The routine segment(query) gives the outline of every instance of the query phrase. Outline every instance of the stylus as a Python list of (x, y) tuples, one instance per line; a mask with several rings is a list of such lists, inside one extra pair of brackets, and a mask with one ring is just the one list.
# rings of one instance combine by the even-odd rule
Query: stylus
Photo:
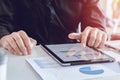
[[(77, 33), (81, 33), (81, 22), (79, 22), (78, 26)], [(80, 40), (77, 40), (77, 42), (80, 42)]]
[(81, 33), (81, 21), (78, 25), (78, 33)]

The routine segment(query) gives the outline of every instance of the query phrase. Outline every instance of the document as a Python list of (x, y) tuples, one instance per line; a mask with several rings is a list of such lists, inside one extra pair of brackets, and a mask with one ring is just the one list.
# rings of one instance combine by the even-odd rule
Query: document
[(87, 80), (119, 80), (120, 79), (120, 75), (113, 75), (113, 76), (101, 77), (90, 79), (84, 79)]
[[(26, 59), (27, 61), (33, 68), (42, 78), (44, 80), (115, 80), (119, 79), (120, 74), (107, 68), (108, 67), (101, 65), (103, 64), (90, 64), (84, 65), (70, 66), (64, 67), (60, 65), (50, 57), (48, 56), (44, 57), (36, 58), (30, 58)], [(114, 75), (115, 76), (114, 79), (110, 79), (113, 78)], [(110, 77), (112, 78), (109, 78)]]

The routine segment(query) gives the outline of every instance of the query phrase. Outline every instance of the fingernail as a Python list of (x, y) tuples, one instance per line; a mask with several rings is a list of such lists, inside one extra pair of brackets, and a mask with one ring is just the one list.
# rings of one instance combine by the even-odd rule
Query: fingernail
[(22, 52), (26, 55), (28, 54), (26, 47)]
[(87, 44), (91, 47), (93, 47), (95, 45), (92, 43)]
[(18, 55), (21, 56), (24, 54), (21, 52), (19, 52)]
[(74, 35), (72, 34), (70, 34), (69, 37), (70, 39), (74, 39)]
[(24, 53), (24, 55), (27, 55), (28, 54), (26, 50)]
[(82, 44), (82, 47), (86, 47), (86, 45), (84, 44)]
[(100, 46), (96, 45), (93, 47), (97, 48)]
[(32, 51), (29, 51), (28, 55), (29, 53), (29, 55), (32, 54)]

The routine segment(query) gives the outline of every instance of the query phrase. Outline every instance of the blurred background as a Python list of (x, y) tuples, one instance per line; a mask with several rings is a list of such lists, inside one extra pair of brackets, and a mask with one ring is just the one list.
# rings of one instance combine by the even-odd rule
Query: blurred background
[(102, 8), (104, 15), (105, 13), (107, 25), (107, 31), (109, 34), (116, 33), (120, 33), (120, 0), (100, 0), (99, 5), (100, 3), (101, 10)]

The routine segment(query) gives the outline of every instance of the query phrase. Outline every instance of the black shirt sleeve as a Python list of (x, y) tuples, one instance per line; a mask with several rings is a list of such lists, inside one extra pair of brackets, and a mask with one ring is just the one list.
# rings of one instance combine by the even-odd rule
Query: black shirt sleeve
[(82, 26), (82, 31), (88, 26), (90, 26), (98, 28), (104, 31), (105, 30), (104, 26), (105, 28), (105, 17), (100, 9), (99, 5), (98, 4), (99, 0), (55, 0), (56, 5), (55, 6), (56, 11), (63, 24), (65, 25), (65, 28), (67, 26), (69, 30), (71, 27), (71, 31), (75, 29), (75, 27), (77, 27), (79, 22), (81, 22)]
[(100, 1), (98, 0), (87, 0), (84, 2), (83, 11), (82, 9), (82, 13), (81, 17), (82, 15), (81, 20), (82, 24), (83, 28), (82, 26), (83, 29), (83, 31), (86, 26), (90, 26), (98, 28), (104, 31), (105, 31), (105, 26), (106, 24), (105, 17), (102, 11), (99, 6), (98, 2)]
[[(13, 30), (14, 32), (15, 28), (27, 30), (25, 31), (33, 37), (39, 41), (41, 41), (42, 38), (39, 36), (46, 37), (44, 35), (46, 34), (48, 38), (47, 39), (45, 38), (44, 41), (50, 38), (48, 36), (48, 30), (50, 28), (52, 28), (48, 25), (45, 24), (49, 24), (49, 20), (50, 21), (48, 17), (50, 16), (49, 10), (45, 7), (46, 5), (41, 3), (40, 5), (39, 3), (37, 7), (35, 7), (36, 5), (32, 3), (35, 1), (41, 2), (42, 0), (0, 0), (0, 38), (4, 36), (5, 35), (10, 34)], [(85, 26), (90, 26), (98, 28), (102, 30), (105, 30), (104, 26), (105, 24), (105, 18), (98, 5), (98, 0), (54, 0), (55, 2), (54, 9), (55, 7), (56, 12), (59, 17), (61, 21), (64, 25), (66, 29), (66, 31), (69, 30), (68, 32), (74, 32), (79, 22), (83, 23), (82, 24), (82, 30), (83, 30), (87, 27)], [(29, 2), (30, 1), (30, 4), (26, 4)], [(46, 23), (47, 21), (48, 20), (48, 23)], [(43, 19), (46, 18), (46, 20)], [(18, 27), (19, 25), (20, 27), (20, 28)], [(57, 27), (56, 30), (58, 30)], [(49, 35), (53, 35), (51, 34), (49, 34)], [(56, 33), (55, 36), (57, 36)], [(41, 39), (38, 39), (39, 37)], [(62, 30), (61, 31), (63, 34)], [(44, 21), (44, 25), (43, 23)], [(43, 6), (40, 6), (41, 5)], [(47, 14), (44, 14), (45, 13)]]
[(13, 13), (12, 12), (12, 8), (11, 4), (9, 0), (0, 0), (0, 38), (4, 36), (5, 35), (6, 35), (10, 33), (10, 30), (11, 32), (13, 28), (12, 21), (12, 17)]

